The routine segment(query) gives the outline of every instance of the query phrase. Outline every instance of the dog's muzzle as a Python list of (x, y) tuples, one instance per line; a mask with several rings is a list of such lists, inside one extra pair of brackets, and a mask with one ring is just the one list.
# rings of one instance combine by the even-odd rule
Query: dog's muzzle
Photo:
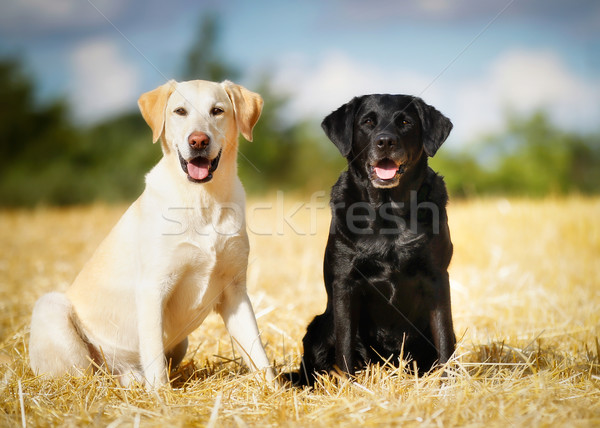
[(179, 160), (183, 170), (187, 175), (188, 180), (195, 183), (205, 183), (211, 180), (214, 172), (218, 167), (222, 152), (222, 148), (216, 157), (211, 160), (203, 156), (199, 156), (187, 161), (183, 158), (178, 149)]

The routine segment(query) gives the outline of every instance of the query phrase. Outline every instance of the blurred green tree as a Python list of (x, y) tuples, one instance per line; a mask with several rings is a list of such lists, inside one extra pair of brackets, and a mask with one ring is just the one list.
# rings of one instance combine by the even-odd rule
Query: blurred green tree
[(95, 200), (118, 201), (136, 197), (143, 187), (145, 174), (160, 158), (160, 148), (152, 147), (149, 129), (138, 112), (122, 115), (87, 128), (78, 128), (71, 122), (67, 104), (60, 100), (41, 107), (35, 101), (35, 89), (32, 79), (24, 74), (18, 62), (11, 59), (0, 61), (0, 186), (0, 206), (32, 206), (39, 204), (61, 205), (90, 202)]
[(77, 148), (77, 142), (81, 136), (80, 132), (69, 122), (67, 105), (61, 99), (44, 106), (37, 105), (35, 101), (35, 88), (31, 78), (24, 73), (18, 61), (11, 59), (0, 60), (0, 205), (30, 205), (38, 201), (65, 203), (74, 202), (69, 193), (64, 191), (69, 188), (71, 177), (61, 173), (66, 160)]
[(328, 188), (334, 184), (345, 163), (333, 145), (324, 135), (317, 124), (307, 120), (290, 123), (282, 115), (291, 99), (288, 95), (274, 90), (270, 84), (271, 79), (266, 73), (255, 90), (264, 98), (264, 107), (260, 118), (254, 130), (252, 143), (241, 142), (238, 159), (240, 177), (246, 189), (252, 193), (262, 193), (275, 190), (296, 190), (302, 192), (309, 192)]
[(596, 134), (580, 134), (560, 129), (552, 123), (545, 112), (539, 111), (525, 117), (512, 113), (507, 114), (506, 130), (482, 139), (482, 144), (458, 151), (440, 151), (431, 162), (432, 167), (445, 175), (449, 191), (456, 196), (470, 196), (492, 194), (498, 194), (520, 196), (543, 196), (551, 194), (558, 195), (574, 192), (589, 194), (600, 192), (600, 136)]
[(160, 144), (152, 144), (150, 130), (138, 110), (136, 110), (131, 112), (122, 114), (86, 129), (80, 146), (79, 159), (77, 165), (87, 165), (85, 172), (87, 184), (91, 195), (91, 200), (101, 200), (112, 202), (135, 199), (144, 189), (144, 178), (146, 173), (157, 163), (161, 156)]
[(221, 32), (221, 24), (218, 16), (212, 13), (208, 13), (200, 18), (196, 35), (190, 46), (186, 56), (181, 75), (181, 80), (194, 80), (199, 79), (219, 82), (227, 79), (236, 81), (239, 77), (239, 71), (234, 67), (226, 62), (223, 57), (218, 45)]

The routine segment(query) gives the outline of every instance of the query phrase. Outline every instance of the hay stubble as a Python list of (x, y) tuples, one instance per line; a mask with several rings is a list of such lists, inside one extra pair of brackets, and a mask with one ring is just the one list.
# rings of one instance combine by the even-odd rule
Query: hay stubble
[[(21, 426), (23, 417), (29, 426), (71, 425), (120, 426), (204, 425), (219, 426), (333, 426), (442, 426), (463, 425), (484, 426), (600, 425), (600, 199), (570, 198), (532, 201), (495, 199), (452, 202), (448, 208), (455, 251), (451, 267), (453, 312), (459, 347), (444, 379), (439, 371), (418, 379), (395, 367), (373, 366), (351, 381), (324, 376), (315, 390), (273, 389), (242, 367), (221, 320), (213, 313), (191, 337), (187, 358), (172, 375), (174, 388), (151, 393), (139, 387), (122, 388), (107, 374), (76, 378), (66, 377), (49, 381), (34, 376), (27, 364), (28, 325), (33, 304), (39, 295), (51, 290), (64, 290), (126, 207), (97, 205), (77, 208), (0, 211), (0, 426)], [(325, 203), (304, 205), (285, 222), (280, 215), (293, 213), (298, 204), (310, 199), (286, 196), (281, 202), (272, 196), (273, 209), (249, 210), (250, 247), (248, 286), (268, 354), (280, 372), (297, 369), (301, 353), (301, 340), (308, 322), (325, 308), (325, 294), (322, 282), (322, 258), (328, 230), (329, 213)], [(248, 207), (264, 207), (265, 199), (249, 201)]]

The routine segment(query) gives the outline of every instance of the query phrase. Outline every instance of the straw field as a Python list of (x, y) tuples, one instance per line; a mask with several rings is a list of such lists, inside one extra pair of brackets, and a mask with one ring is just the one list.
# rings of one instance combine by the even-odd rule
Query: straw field
[[(454, 360), (447, 366), (448, 377), (441, 379), (439, 371), (418, 379), (397, 368), (373, 366), (352, 380), (323, 377), (315, 389), (273, 388), (246, 370), (232, 349), (231, 341), (219, 317), (212, 313), (190, 339), (190, 347), (182, 366), (171, 374), (173, 388), (150, 392), (138, 386), (122, 388), (107, 374), (46, 380), (36, 377), (29, 368), (27, 352), (28, 326), (34, 301), (46, 291), (66, 289), (90, 254), (127, 207), (98, 205), (65, 209), (41, 208), (31, 211), (0, 211), (0, 426), (248, 426), (600, 426), (600, 198), (569, 197), (534, 201), (494, 199), (450, 202), (449, 214), (455, 251), (450, 270), (455, 328), (459, 343)], [(301, 342), (307, 323), (325, 308), (325, 294), (322, 282), (322, 258), (328, 231), (329, 214), (324, 197), (304, 198), (281, 194), (248, 201), (248, 213), (251, 247), (247, 284), (267, 353), (281, 372), (297, 369), (302, 351)]]

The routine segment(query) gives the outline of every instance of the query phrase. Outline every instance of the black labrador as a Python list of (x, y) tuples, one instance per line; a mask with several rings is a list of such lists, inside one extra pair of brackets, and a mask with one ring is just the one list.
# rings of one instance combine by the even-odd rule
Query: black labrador
[(428, 166), (428, 157), (433, 156), (447, 137), (452, 127), (450, 120), (419, 98), (405, 95), (368, 95), (355, 98), (326, 117), (322, 123), (323, 130), (348, 161), (348, 170), (342, 173), (331, 192), (332, 221), (324, 259), (324, 278), (328, 301), (325, 312), (315, 317), (308, 327), (303, 341), (304, 355), (300, 372), (292, 376), (298, 383), (312, 385), (316, 373), (335, 370), (353, 374), (370, 362), (388, 360), (397, 364), (400, 357), (416, 362), (420, 374), (448, 361), (454, 351), (455, 341), (451, 312), (448, 268), (453, 250), (447, 222), (446, 207), (448, 197), (443, 179)]

